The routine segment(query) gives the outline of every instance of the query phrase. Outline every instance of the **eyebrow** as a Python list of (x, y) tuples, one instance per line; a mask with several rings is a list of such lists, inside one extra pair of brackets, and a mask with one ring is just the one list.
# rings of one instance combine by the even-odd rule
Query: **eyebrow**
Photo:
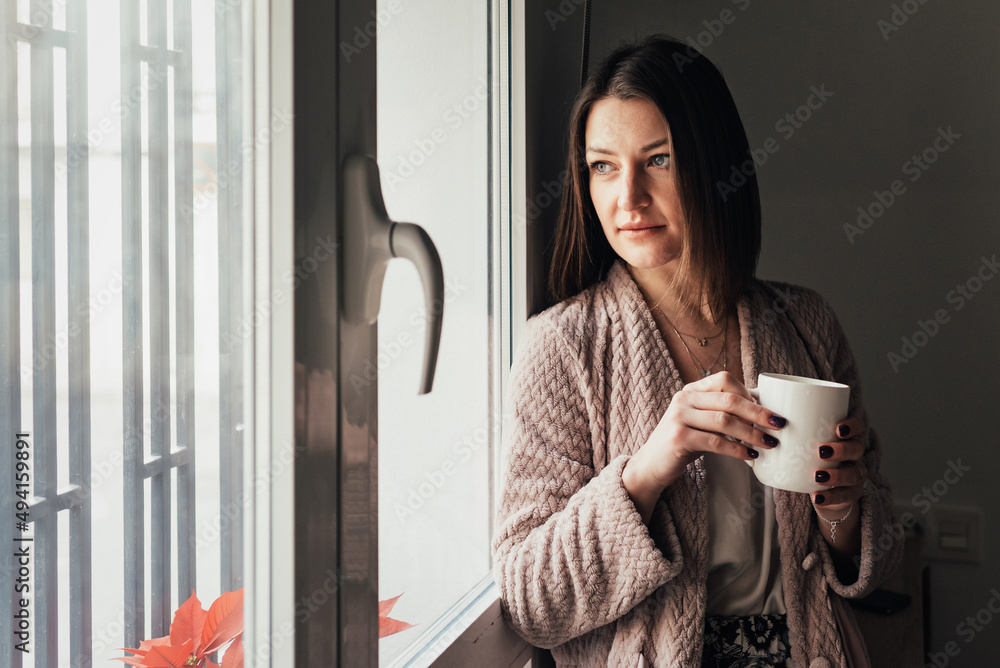
[[(646, 152), (663, 145), (668, 144), (668, 138), (665, 137), (661, 139), (648, 144), (642, 147), (641, 151)], [(586, 147), (586, 153), (596, 153), (610, 155), (616, 155), (612, 150), (596, 147)]]

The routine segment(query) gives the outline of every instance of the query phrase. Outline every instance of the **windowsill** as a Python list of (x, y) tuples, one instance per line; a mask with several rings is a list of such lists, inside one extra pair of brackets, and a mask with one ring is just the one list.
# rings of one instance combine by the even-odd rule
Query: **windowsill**
[(523, 666), (530, 657), (532, 647), (511, 629), (502, 618), (497, 588), (491, 575), (485, 578), (434, 625), (429, 629), (390, 665), (394, 668), (432, 666), (436, 668), (448, 668), (455, 666), (477, 665), (481, 668), (507, 668), (511, 666)]

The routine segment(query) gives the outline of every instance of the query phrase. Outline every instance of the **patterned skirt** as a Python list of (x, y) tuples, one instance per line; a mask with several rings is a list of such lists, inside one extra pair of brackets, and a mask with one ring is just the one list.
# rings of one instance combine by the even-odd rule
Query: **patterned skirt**
[(706, 619), (702, 668), (758, 668), (785, 667), (790, 664), (790, 651), (786, 618), (784, 614), (771, 615), (729, 616), (708, 616)]

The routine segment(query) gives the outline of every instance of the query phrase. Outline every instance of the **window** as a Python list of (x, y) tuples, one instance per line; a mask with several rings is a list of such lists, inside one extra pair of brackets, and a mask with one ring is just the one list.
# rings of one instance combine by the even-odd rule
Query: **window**
[[(174, 612), (194, 589), (205, 607), (220, 594), (244, 587), (248, 665), (373, 665), (423, 665), (446, 659), (499, 618), (490, 553), (503, 383), (512, 347), (511, 284), (522, 284), (515, 268), (509, 194), (508, 3), (357, 1), (304, 3), (257, 0), (118, 0), (11, 0), (0, 11), (7, 42), (0, 64), (0, 354), (0, 430), (12, 453), (0, 465), (0, 540), (30, 542), (27, 654), (0, 643), (0, 665), (49, 667), (104, 662), (147, 639), (167, 634)], [(394, 261), (387, 270), (378, 325), (346, 321), (340, 299), (345, 222), (336, 217), (342, 159), (358, 153), (377, 157), (388, 213), (423, 226), (437, 246), (444, 270), (443, 327), (433, 393), (418, 396), (428, 313), (412, 266)], [(495, 665), (524, 664), (525, 644), (508, 631), (501, 640), (473, 647), (457, 664), (476, 656)], [(0, 558), (0, 604), (18, 610), (14, 587), (21, 566), (9, 551)], [(18, 448), (29, 457), (26, 528), (16, 525)], [(397, 598), (390, 617), (412, 625), (379, 641), (378, 601)], [(22, 621), (0, 617), (0, 635), (12, 638)]]
[[(379, 601), (398, 597), (390, 617), (415, 625), (379, 642), (380, 665), (400, 665), (420, 646), (434, 642), (452, 620), (445, 614), (485, 579), (491, 579), (490, 539), (493, 515), (491, 465), (499, 430), (496, 396), (498, 330), (496, 297), (500, 263), (490, 199), (490, 104), (497, 92), (490, 82), (488, 5), (458, 1), (407, 5), (378, 29), (378, 159), (387, 211), (394, 220), (417, 222), (431, 235), (441, 257), (445, 279), (442, 335), (433, 392), (417, 396), (427, 318), (417, 270), (407, 262), (390, 262), (383, 287), (378, 329), (379, 477)], [(431, 33), (450, 37), (431, 49)], [(388, 2), (379, 2), (376, 10), (391, 15)]]
[[(247, 296), (249, 219), (244, 210), (243, 185), (253, 140), (243, 122), (243, 8), (240, 0), (204, 4), (190, 0), (123, 0), (115, 4), (66, 0), (3, 3), (4, 48), (0, 185), (5, 211), (0, 229), (0, 303), (3, 391), (0, 427), (13, 455), (0, 466), (4, 536), (31, 551), (25, 606), (13, 588), (21, 566), (7, 553), (0, 569), (0, 599), (8, 609), (27, 609), (26, 623), (6, 615), (0, 625), (4, 639), (23, 627), (26, 653), (0, 642), (0, 665), (59, 666), (123, 657), (120, 647), (138, 647), (140, 640), (166, 635), (175, 610), (195, 591), (206, 608), (219, 594), (243, 587), (244, 451), (251, 412), (242, 399), (251, 375), (247, 355), (254, 315)], [(15, 525), (15, 438), (30, 455), (27, 522)]]
[[(388, 261), (384, 279), (373, 271), (382, 297), (376, 321), (341, 320), (339, 401), (341, 425), (340, 564), (349, 569), (341, 631), (347, 640), (337, 658), (344, 664), (365, 662), (385, 666), (418, 666), (450, 660), (462, 665), (479, 658), (488, 665), (509, 665), (525, 648), (519, 638), (504, 638), (513, 654), (506, 663), (498, 646), (483, 642), (458, 658), (450, 655), (483, 615), (499, 615), (490, 554), (494, 481), (502, 416), (502, 388), (511, 345), (510, 288), (512, 227), (509, 222), (508, 3), (440, 3), (372, 2), (338, 3), (338, 165), (357, 154), (378, 159), (381, 195), (390, 219), (422, 226), (437, 249), (443, 271), (442, 330), (433, 391), (418, 395), (431, 314), (423, 293), (423, 275), (408, 262)], [(354, 245), (365, 216), (341, 219), (347, 258), (366, 251)], [(341, 290), (349, 299), (368, 283), (346, 267)], [(301, 356), (311, 376), (327, 373), (316, 352)], [(385, 616), (377, 628), (361, 628), (361, 619), (374, 620), (378, 604)], [(344, 209), (354, 212), (350, 197), (369, 196), (346, 185)], [(313, 330), (316, 322), (296, 320), (297, 330)], [(307, 190), (299, 200), (314, 203), (319, 193)], [(356, 511), (379, 521), (370, 529)], [(369, 650), (352, 653), (352, 637)], [(322, 78), (302, 82), (312, 91)], [(309, 548), (312, 556), (322, 559), (323, 551)]]

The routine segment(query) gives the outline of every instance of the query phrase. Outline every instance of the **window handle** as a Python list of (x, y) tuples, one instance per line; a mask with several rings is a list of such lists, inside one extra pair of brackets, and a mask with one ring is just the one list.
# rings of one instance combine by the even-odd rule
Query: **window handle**
[(390, 220), (384, 206), (377, 163), (371, 156), (354, 154), (347, 157), (344, 164), (344, 205), (345, 223), (343, 257), (344, 264), (343, 293), (344, 316), (349, 322), (371, 324), (377, 321), (386, 266), (393, 257), (406, 258), (416, 266), (422, 282), (426, 309), (426, 322), (424, 360), (419, 395), (431, 392), (440, 341), (444, 303), (444, 282), (442, 265), (436, 247), (425, 230), (414, 223), (398, 223)]

